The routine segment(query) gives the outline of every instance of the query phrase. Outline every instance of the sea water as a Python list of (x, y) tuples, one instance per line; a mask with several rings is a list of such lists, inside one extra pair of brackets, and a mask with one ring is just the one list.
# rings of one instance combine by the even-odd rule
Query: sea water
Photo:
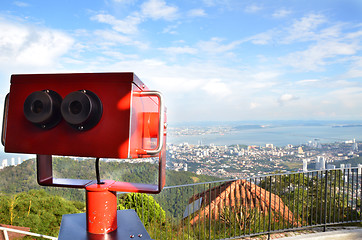
[(296, 145), (300, 145), (308, 143), (310, 141), (318, 141), (322, 143), (332, 143), (352, 140), (361, 141), (362, 139), (362, 126), (334, 127), (336, 126), (278, 126), (276, 127), (270, 127), (251, 129), (235, 130), (220, 134), (189, 135), (183, 136), (177, 136), (170, 134), (167, 138), (167, 142), (173, 144), (187, 143), (191, 144), (206, 145), (212, 144), (219, 145), (231, 145), (235, 144), (256, 145), (274, 144), (276, 146), (285, 146), (289, 144)]

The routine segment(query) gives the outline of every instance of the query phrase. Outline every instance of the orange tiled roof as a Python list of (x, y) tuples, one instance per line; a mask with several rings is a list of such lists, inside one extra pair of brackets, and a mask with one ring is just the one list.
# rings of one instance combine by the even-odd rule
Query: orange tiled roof
[[(221, 185), (207, 190), (201, 193), (196, 194), (189, 199), (189, 205), (202, 197), (201, 209), (198, 212), (194, 214), (190, 222), (191, 224), (195, 224), (197, 221), (201, 221), (204, 217), (208, 219), (211, 211), (211, 219), (219, 220), (219, 214), (223, 211), (225, 207), (229, 207), (234, 210), (238, 207), (245, 210), (256, 209), (267, 214), (270, 207), (274, 214), (277, 213), (281, 218), (290, 223), (294, 222), (294, 225), (298, 225), (298, 221), (295, 220), (293, 214), (278, 195), (272, 193), (246, 180), (238, 180), (227, 182)], [(248, 211), (244, 211), (244, 213), (248, 213)]]

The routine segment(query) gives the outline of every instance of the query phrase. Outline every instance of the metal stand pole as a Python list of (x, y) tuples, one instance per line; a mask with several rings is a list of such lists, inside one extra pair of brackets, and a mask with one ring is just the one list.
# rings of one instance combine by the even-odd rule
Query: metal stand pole
[(109, 191), (109, 186), (115, 181), (105, 181), (104, 184), (94, 184), (86, 187), (86, 198), (87, 232), (94, 234), (104, 234), (109, 233), (117, 229), (117, 196), (115, 191)]

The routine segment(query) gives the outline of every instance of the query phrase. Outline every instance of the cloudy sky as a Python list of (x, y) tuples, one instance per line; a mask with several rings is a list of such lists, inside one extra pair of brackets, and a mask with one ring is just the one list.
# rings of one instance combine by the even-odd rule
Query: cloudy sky
[(1, 0), (0, 9), (0, 96), (2, 100), (9, 89), (10, 75), (16, 73), (81, 72), (134, 72), (149, 88), (161, 91), (165, 95), (169, 122), (215, 120), (219, 121), (293, 119), (362, 120), (362, 1), (358, 0), (287, 0), (262, 1), (240, 0), (169, 1), (161, 0), (138, 1), (134, 0), (79, 0), (75, 1), (67, 0), (40, 1), (36, 0), (13, 1)]

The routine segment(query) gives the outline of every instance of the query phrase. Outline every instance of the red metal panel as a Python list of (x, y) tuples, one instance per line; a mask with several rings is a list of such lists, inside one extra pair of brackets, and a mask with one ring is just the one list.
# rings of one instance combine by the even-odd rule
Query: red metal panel
[[(152, 149), (151, 141), (155, 134), (150, 135), (144, 131), (151, 128), (143, 123), (149, 122), (149, 113), (158, 114), (158, 100), (153, 97), (141, 97), (133, 93), (146, 90), (144, 84), (132, 73), (79, 73), (75, 74), (44, 74), (12, 75), (11, 84), (5, 142), (5, 152), (32, 153), (46, 155), (57, 155), (114, 158), (147, 157), (135, 154), (137, 149)], [(55, 127), (51, 129), (41, 129), (30, 122), (24, 117), (23, 108), (24, 101), (31, 93), (47, 89), (53, 90), (64, 98), (71, 92), (85, 89), (93, 92), (101, 99), (103, 106), (103, 116), (97, 125), (91, 129), (84, 131), (79, 131), (71, 127), (63, 120)], [(151, 121), (152, 129), (157, 122)]]

